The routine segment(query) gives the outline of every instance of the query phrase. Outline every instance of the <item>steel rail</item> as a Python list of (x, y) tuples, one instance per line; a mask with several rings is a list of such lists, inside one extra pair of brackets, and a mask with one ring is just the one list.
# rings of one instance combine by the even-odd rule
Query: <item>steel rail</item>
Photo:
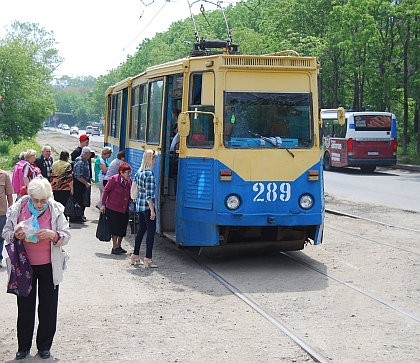
[(372, 294), (350, 283), (349, 283), (338, 277), (328, 273), (318, 268), (300, 260), (296, 258), (285, 252), (280, 252), (280, 253), (296, 262), (301, 264), (319, 273), (340, 283), (362, 294), (371, 298), (376, 301), (381, 303), (390, 308), (420, 323), (420, 317), (415, 316), (415, 315), (400, 308), (379, 297)]
[(250, 298), (243, 293), (204, 264), (196, 259), (196, 258), (184, 249), (182, 250), (195, 262), (209, 274), (214, 278), (235, 295), (247, 304), (290, 338), (297, 344), (312, 358), (317, 362), (322, 363), (330, 363), (330, 359), (322, 355), (295, 334), (282, 323), (277, 319), (271, 315)]
[[(416, 255), (420, 255), (420, 253), (419, 253), (412, 251), (399, 247), (382, 242), (374, 240), (370, 238), (364, 237), (353, 233), (347, 232), (342, 230), (327, 226), (328, 229), (332, 230), (345, 234), (361, 239), (365, 240), (388, 247), (389, 248), (398, 250), (412, 254)], [(325, 230), (325, 225), (324, 228)]]
[(420, 230), (413, 229), (405, 227), (398, 226), (382, 222), (367, 218), (355, 215), (326, 208), (325, 212), (332, 214), (338, 215), (345, 216), (352, 218), (363, 220), (382, 225), (389, 227), (411, 231), (415, 232), (420, 233)]

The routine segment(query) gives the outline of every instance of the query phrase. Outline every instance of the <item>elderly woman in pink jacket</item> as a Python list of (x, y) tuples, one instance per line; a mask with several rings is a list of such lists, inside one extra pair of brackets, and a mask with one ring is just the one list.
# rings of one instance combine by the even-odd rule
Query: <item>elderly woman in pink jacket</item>
[(122, 162), (118, 168), (118, 173), (110, 178), (104, 188), (102, 198), (102, 206), (100, 209), (101, 213), (106, 213), (113, 244), (111, 253), (116, 255), (125, 254), (127, 251), (122, 248), (121, 243), (124, 236), (125, 238), (129, 217), (129, 210), (131, 183), (130, 174), (131, 176), (131, 166), (126, 162)]

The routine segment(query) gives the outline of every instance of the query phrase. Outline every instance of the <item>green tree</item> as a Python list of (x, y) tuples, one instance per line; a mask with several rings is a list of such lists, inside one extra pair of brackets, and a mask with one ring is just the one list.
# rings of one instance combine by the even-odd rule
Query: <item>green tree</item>
[(53, 71), (57, 68), (61, 61), (57, 51), (54, 47), (55, 41), (52, 33), (47, 32), (44, 28), (40, 28), (38, 24), (22, 23), (14, 21), (5, 38), (0, 40), (0, 94), (3, 99), (0, 115), (0, 134), (3, 139), (11, 140), (16, 143), (25, 138), (34, 136), (42, 126), (43, 121), (55, 110), (55, 104), (51, 92), (50, 83)]

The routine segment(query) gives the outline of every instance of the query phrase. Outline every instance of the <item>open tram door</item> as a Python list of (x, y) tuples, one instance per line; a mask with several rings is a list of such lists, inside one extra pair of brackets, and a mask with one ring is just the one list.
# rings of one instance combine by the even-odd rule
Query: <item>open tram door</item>
[(157, 211), (158, 215), (157, 224), (157, 232), (163, 234), (168, 238), (175, 242), (175, 219), (176, 197), (178, 162), (178, 155), (179, 143), (176, 142), (177, 124), (177, 119), (182, 107), (182, 96), (184, 84), (184, 78), (183, 74), (174, 74), (164, 77), (164, 94), (162, 106), (163, 127), (161, 145), (160, 164), (157, 183)]

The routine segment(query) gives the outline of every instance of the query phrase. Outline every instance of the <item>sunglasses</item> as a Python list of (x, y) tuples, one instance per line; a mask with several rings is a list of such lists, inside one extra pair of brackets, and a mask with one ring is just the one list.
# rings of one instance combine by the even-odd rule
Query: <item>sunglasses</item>
[(35, 204), (37, 204), (46, 205), (46, 204), (48, 201), (48, 199), (39, 199), (31, 198), (32, 202)]

